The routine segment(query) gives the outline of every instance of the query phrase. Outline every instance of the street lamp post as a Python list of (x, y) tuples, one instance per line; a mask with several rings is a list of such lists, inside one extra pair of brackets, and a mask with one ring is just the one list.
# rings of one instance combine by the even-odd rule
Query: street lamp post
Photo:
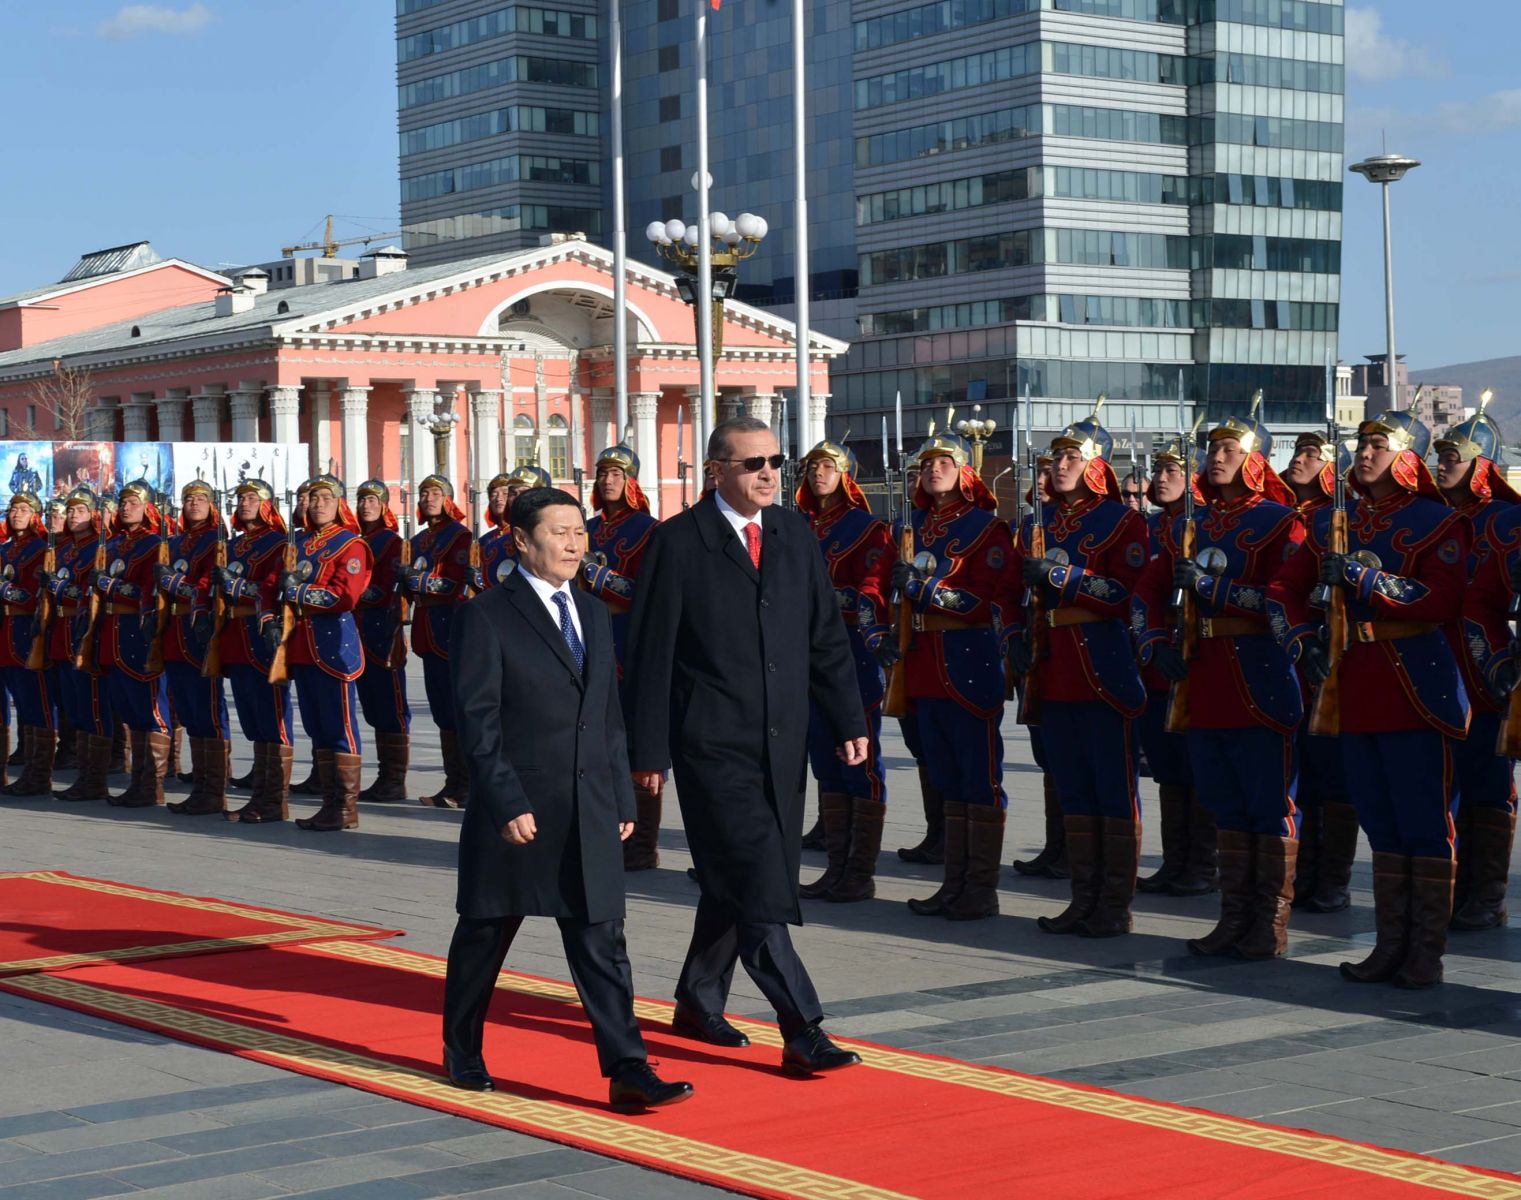
[(996, 424), (992, 419), (984, 419), (980, 418), (981, 404), (973, 404), (973, 420), (963, 420), (956, 423), (955, 431), (969, 442), (971, 447), (972, 466), (978, 477), (982, 476), (985, 442), (995, 432)]
[(1400, 180), (1411, 170), (1421, 165), (1419, 161), (1397, 154), (1382, 154), (1352, 165), (1349, 169), (1382, 186), (1384, 250), (1384, 273), (1386, 320), (1386, 359), (1385, 380), (1390, 396), (1390, 407), (1397, 410), (1400, 406), (1397, 384), (1397, 370), (1390, 206), (1390, 185)]
[[(699, 347), (702, 341), (702, 322), (707, 319), (713, 360), (722, 352), (723, 303), (733, 296), (737, 284), (738, 264), (756, 253), (769, 228), (765, 219), (747, 212), (732, 220), (721, 212), (713, 212), (707, 217), (711, 238), (711, 296), (699, 304), (700, 226), (677, 219), (651, 222), (644, 233), (662, 259), (678, 268), (676, 283), (683, 300), (693, 307)], [(694, 447), (700, 451), (716, 420), (716, 412), (693, 413)], [(704, 395), (712, 392), (710, 380), (704, 378)], [(702, 365), (704, 373), (711, 371), (711, 362)]]
[(441, 475), (446, 474), (449, 441), (460, 418), (458, 413), (453, 411), (428, 413), (417, 416), (417, 423), (433, 435), (435, 447), (435, 471)]

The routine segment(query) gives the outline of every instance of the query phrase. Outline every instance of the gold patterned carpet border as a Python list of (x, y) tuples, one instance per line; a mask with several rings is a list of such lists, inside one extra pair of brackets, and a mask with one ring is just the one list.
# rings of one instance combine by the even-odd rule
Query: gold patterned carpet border
[[(1459, 1195), (1494, 1200), (1521, 1200), (1521, 1179), (1498, 1178), (1467, 1167), (1304, 1132), (1273, 1127), (964, 1062), (905, 1053), (866, 1042), (850, 1041), (868, 1067), (937, 1082), (950, 1084), (1349, 1169)], [(372, 942), (347, 942), (338, 940), (307, 947), (310, 952), (339, 956), (438, 977), (445, 975), (445, 960)], [(579, 1006), (573, 984), (502, 973), (498, 989)], [(730, 1020), (756, 1043), (778, 1047), (783, 1044), (776, 1026), (735, 1016)], [(650, 1021), (669, 1022), (673, 1005), (638, 998), (635, 1014)]]

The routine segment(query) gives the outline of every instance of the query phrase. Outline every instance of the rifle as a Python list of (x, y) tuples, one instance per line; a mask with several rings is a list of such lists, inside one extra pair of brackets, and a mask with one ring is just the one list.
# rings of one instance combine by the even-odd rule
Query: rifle
[[(1194, 440), (1202, 414), (1196, 420), (1193, 432), (1185, 432), (1183, 372), (1179, 370), (1177, 410), (1180, 448), (1185, 459), (1184, 523), (1180, 549), (1180, 558), (1193, 559), (1197, 550), (1197, 534), (1193, 480)], [(1175, 615), (1180, 654), (1185, 662), (1191, 663), (1197, 651), (1198, 626), (1196, 597), (1191, 590), (1175, 589), (1171, 599), (1171, 608)], [(1187, 677), (1171, 686), (1165, 728), (1168, 733), (1186, 733), (1190, 725), (1191, 680)]]
[[(155, 574), (154, 592), (155, 598), (154, 610), (156, 619), (154, 632), (145, 664), (145, 673), (156, 674), (163, 671), (163, 643), (169, 619), (170, 605), (169, 599), (158, 585)], [(170, 560), (168, 537), (162, 536), (160, 542), (156, 558), (158, 564), (169, 566)]]
[[(53, 612), (53, 601), (51, 589), (39, 580), (38, 595), (34, 624), (34, 634), (25, 665), (28, 670), (42, 670), (46, 664), (46, 643)], [(43, 573), (50, 574), (56, 570), (56, 535), (50, 530), (47, 536), (47, 545), (41, 569)]]
[[(293, 634), (297, 618), (296, 606), (283, 599), (283, 594), (280, 605), (281, 636), (272, 658), (267, 678), (270, 684), (282, 684), (289, 681), (289, 670), (287, 660), (289, 642)], [(298, 556), (295, 538), (296, 531), (293, 523), (287, 530), (287, 537), (282, 559), (282, 576), (295, 570)]]
[[(1019, 722), (1028, 726), (1040, 724), (1040, 662), (1045, 653), (1045, 607), (1039, 586), (1026, 587), (1022, 602), (1025, 613), (1031, 665), (1026, 677), (1018, 715)], [(1029, 388), (1026, 383), (1023, 396), (1023, 413), (1031, 478), (1031, 521), (1028, 557), (1042, 560), (1046, 555), (1046, 532), (1044, 526), (1044, 501), (1038, 454), (1034, 444), (1032, 407)]]
[[(1328, 676), (1319, 686), (1312, 707), (1309, 728), (1311, 734), (1322, 736), (1338, 736), (1340, 731), (1340, 664), (1345, 654), (1348, 634), (1345, 590), (1318, 583), (1310, 598), (1311, 605), (1325, 611), (1326, 646), (1330, 670)], [(1326, 369), (1326, 414), (1329, 443), (1327, 449), (1333, 456), (1335, 482), (1327, 545), (1327, 552), (1346, 555), (1349, 549), (1349, 531), (1345, 480), (1337, 457), (1339, 450), (1339, 430), (1336, 419), (1334, 385), (1334, 368), (1328, 354)]]
[(228, 564), (228, 541), (225, 523), (218, 504), (216, 511), (216, 524), (217, 542), (214, 554), (214, 565), (215, 571), (211, 590), (212, 632), (204, 657), (201, 674), (206, 678), (213, 678), (221, 675), (220, 637), (226, 621), (226, 599), (219, 582), (220, 572), (225, 570)]
[(470, 533), (470, 544), (467, 557), (467, 563), (469, 570), (469, 575), (465, 585), (474, 591), (474, 580), (480, 576), (481, 568), (481, 555), (479, 539)]
[[(906, 661), (913, 630), (913, 611), (911, 601), (905, 592), (900, 596), (897, 633), (900, 658), (891, 668), (883, 710), (885, 716), (900, 717), (907, 715), (908, 705), (906, 690)], [(915, 556), (915, 536), (906, 512), (899, 542), (899, 562), (912, 563)]]
[(403, 663), (406, 647), (402, 631), (410, 620), (410, 604), (403, 586), (403, 578), (411, 564), (411, 545), (409, 539), (401, 536), (394, 590), (396, 595), (397, 604), (395, 624), (390, 651), (386, 663), (387, 669), (400, 669)]
[(76, 669), (88, 671), (95, 666), (95, 654), (94, 643), (102, 600), (101, 594), (94, 584), (95, 578), (107, 568), (107, 536), (103, 529), (99, 534), (90, 577), (90, 590), (85, 629), (79, 640), (74, 652), (73, 665)]

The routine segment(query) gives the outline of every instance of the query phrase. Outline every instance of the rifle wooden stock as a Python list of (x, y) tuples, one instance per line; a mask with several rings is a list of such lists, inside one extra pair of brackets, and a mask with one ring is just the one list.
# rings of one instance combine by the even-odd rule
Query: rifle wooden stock
[(92, 670), (95, 665), (95, 640), (102, 600), (101, 592), (94, 586), (94, 578), (106, 569), (106, 537), (103, 531), (99, 537), (91, 573), (87, 620), (86, 627), (73, 657), (73, 667), (82, 670)]
[[(201, 673), (203, 677), (212, 678), (221, 675), (220, 637), (226, 622), (226, 600), (220, 586), (214, 582), (211, 591), (212, 630), (209, 643), (204, 656)], [(227, 567), (228, 557), (228, 545), (225, 529), (218, 514), (219, 524), (216, 549), (214, 553), (214, 568), (219, 572)], [(219, 577), (214, 575), (214, 581)]]
[[(287, 659), (288, 645), (295, 628), (296, 612), (294, 605), (282, 599), (280, 616), (281, 626), (281, 637), (273, 655), (267, 678), (270, 684), (282, 684), (289, 681), (289, 671)], [(298, 556), (293, 536), (287, 540), (284, 550), (282, 573), (294, 571)]]
[[(1347, 626), (1345, 589), (1338, 587), (1331, 587), (1326, 611), (1328, 675), (1317, 690), (1311, 711), (1309, 733), (1320, 736), (1337, 736), (1340, 732), (1340, 666), (1346, 650), (1348, 630)], [(1328, 552), (1346, 555), (1349, 547), (1348, 518), (1346, 510), (1331, 513), (1328, 543)]]
[[(34, 618), (34, 634), (25, 665), (28, 670), (42, 670), (46, 665), (46, 652), (47, 640), (53, 614), (53, 600), (50, 588), (43, 584), (39, 578), (37, 606)], [(49, 534), (49, 543), (44, 555), (42, 571), (50, 574), (56, 570), (56, 551), (53, 537)]]
[(470, 544), (467, 563), (469, 570), (469, 575), (465, 586), (474, 592), (473, 582), (480, 572), (481, 568), (481, 555), (479, 539), (472, 534), (470, 538)]
[[(1039, 585), (1030, 587), (1030, 600), (1026, 611), (1031, 665), (1026, 678), (1017, 720), (1022, 724), (1038, 725), (1040, 721), (1040, 663), (1045, 654), (1045, 609)], [(1043, 524), (1032, 521), (1029, 554), (1030, 559), (1044, 559), (1046, 555), (1046, 536)], [(1037, 478), (1035, 486), (1040, 486)]]
[(412, 551), (410, 541), (403, 536), (400, 540), (397, 573), (396, 625), (386, 665), (389, 669), (399, 669), (403, 664), (406, 648), (403, 630), (410, 620), (410, 604), (402, 584), (402, 576), (411, 567)]
[[(171, 610), (169, 600), (159, 585), (155, 574), (154, 584), (155, 602), (155, 629), (145, 664), (145, 671), (149, 674), (156, 674), (162, 672), (164, 664), (163, 655), (163, 644)], [(168, 538), (164, 537), (160, 542), (156, 561), (162, 565), (170, 565)]]
[[(908, 709), (906, 671), (906, 660), (912, 635), (912, 624), (913, 612), (911, 602), (905, 594), (900, 600), (899, 607), (897, 636), (900, 659), (890, 670), (883, 710), (886, 716), (901, 717), (907, 715)], [(912, 529), (906, 521), (900, 535), (899, 562), (912, 563), (915, 553), (915, 537)]]
[[(1165, 728), (1168, 733), (1187, 733), (1191, 718), (1191, 682), (1188, 677), (1171, 685)], [(1184, 592), (1179, 611), (1180, 651), (1184, 661), (1191, 664), (1197, 649), (1198, 624), (1196, 595), (1190, 590)], [(1197, 536), (1196, 521), (1191, 518), (1184, 522), (1180, 558), (1194, 559), (1197, 549)], [(1185, 486), (1192, 486), (1191, 479)]]

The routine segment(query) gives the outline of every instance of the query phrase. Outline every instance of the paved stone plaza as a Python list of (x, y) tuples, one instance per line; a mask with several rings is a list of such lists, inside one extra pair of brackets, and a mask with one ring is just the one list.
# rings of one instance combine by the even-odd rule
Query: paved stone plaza
[[(1361, 851), (1350, 913), (1293, 916), (1289, 959), (1258, 964), (1190, 958), (1182, 942), (1212, 925), (1217, 901), (1137, 897), (1135, 935), (1099, 942), (1043, 935), (1032, 918), (1060, 908), (1066, 884), (1023, 880), (1006, 870), (999, 919), (961, 925), (911, 916), (903, 901), (932, 891), (937, 868), (905, 867), (890, 851), (917, 836), (920, 807), (910, 761), (894, 732), (885, 746), (894, 794), (876, 902), (847, 906), (809, 903), (797, 939), (818, 984), (834, 1032), (1520, 1173), (1521, 1166), (1521, 931), (1455, 936), (1443, 987), (1422, 995), (1342, 983), (1335, 963), (1367, 952), (1372, 922), (1366, 845)], [(436, 1196), (663, 1198), (723, 1194), (602, 1158), (8, 996), (0, 996), (0, 1199), (135, 1195), (235, 1199), (295, 1194), (385, 1199)], [(53, 869), (404, 928), (407, 948), (443, 955), (452, 926), (457, 816), (413, 807), (363, 807), (359, 832), (325, 835), (89, 805), (7, 800), (0, 809), (2, 869)], [(660, 870), (630, 877), (629, 947), (640, 993), (669, 999), (683, 955), (696, 894), (675, 803), (668, 804)], [(1040, 786), (1025, 734), (1008, 720), (1009, 859), (1038, 844)], [(551, 921), (530, 921), (518, 939), (509, 967), (566, 978), (558, 934)], [(417, 723), (411, 791), (431, 790), (438, 776), (437, 739), (424, 714)], [(736, 973), (733, 1010), (764, 1017), (768, 1009), (741, 970)], [(1156, 830), (1147, 830), (1145, 870), (1156, 863)], [(248, 763), (247, 744), (236, 743), (235, 771)], [(1155, 788), (1142, 781), (1149, 818)]]

